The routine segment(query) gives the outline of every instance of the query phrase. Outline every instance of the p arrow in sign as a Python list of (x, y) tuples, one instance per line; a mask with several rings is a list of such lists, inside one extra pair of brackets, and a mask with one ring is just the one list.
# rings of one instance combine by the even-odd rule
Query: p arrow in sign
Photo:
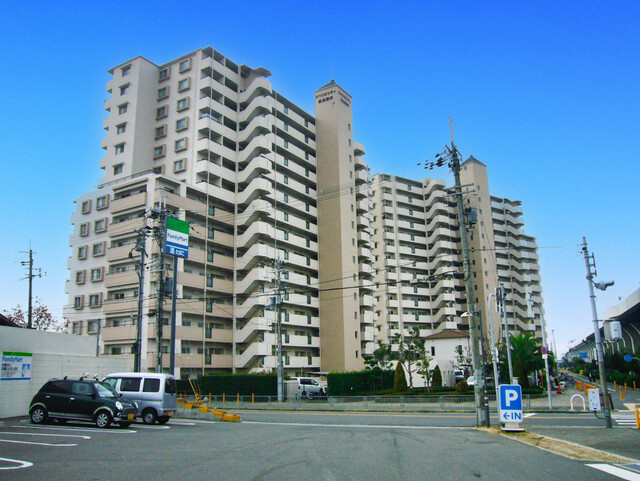
[(505, 429), (517, 430), (521, 430), (521, 424), (523, 419), (522, 406), (522, 393), (520, 385), (500, 385), (498, 389), (500, 414), (500, 422), (505, 424)]

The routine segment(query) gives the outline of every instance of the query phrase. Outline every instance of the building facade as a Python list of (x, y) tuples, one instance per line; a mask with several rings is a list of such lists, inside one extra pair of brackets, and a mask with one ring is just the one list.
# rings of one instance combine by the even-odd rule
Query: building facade
[[(272, 87), (269, 70), (239, 65), (208, 46), (160, 66), (139, 56), (112, 69), (107, 89), (103, 168), (97, 189), (77, 198), (70, 246), (67, 317), (75, 334), (96, 336), (101, 355), (133, 358), (140, 316), (142, 370), (155, 370), (159, 358), (165, 370), (169, 365), (170, 318), (175, 301), (176, 336), (175, 369), (180, 378), (216, 372), (270, 372), (276, 368), (277, 291), (283, 295), (280, 314), (285, 374), (290, 375), (361, 369), (378, 342), (391, 342), (395, 335), (417, 325), (425, 338), (446, 330), (469, 328), (461, 314), (466, 311), (463, 282), (454, 275), (462, 269), (455, 203), (443, 181), (430, 179), (418, 181), (381, 174), (370, 176), (363, 145), (353, 139), (352, 97), (333, 80), (315, 92), (315, 114), (308, 114)], [(471, 159), (464, 163), (463, 183), (477, 183), (476, 194), (467, 197), (480, 210), (485, 231), (473, 233), (474, 256), (486, 247), (486, 258), (474, 257), (479, 302), (501, 282), (514, 295), (510, 307), (517, 329), (537, 332), (522, 297), (530, 291), (540, 298), (535, 240), (523, 234), (518, 203), (489, 196), (485, 165)], [(169, 215), (190, 223), (188, 259), (177, 259), (177, 295), (171, 299), (162, 280), (174, 278), (174, 258), (161, 252), (162, 220)], [(489, 259), (491, 268), (480, 269)]]

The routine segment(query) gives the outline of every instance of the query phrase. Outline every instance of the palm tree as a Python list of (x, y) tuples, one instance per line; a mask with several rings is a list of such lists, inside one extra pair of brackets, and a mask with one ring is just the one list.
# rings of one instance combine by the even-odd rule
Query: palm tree
[(516, 336), (510, 336), (510, 343), (514, 375), (518, 377), (520, 383), (524, 388), (529, 386), (528, 374), (543, 367), (543, 363), (540, 348), (541, 350), (540, 340), (536, 338), (530, 333), (521, 333)]

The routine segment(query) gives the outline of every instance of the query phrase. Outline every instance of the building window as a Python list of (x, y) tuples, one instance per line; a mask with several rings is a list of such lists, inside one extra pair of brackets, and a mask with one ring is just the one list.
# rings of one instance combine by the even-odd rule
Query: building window
[(155, 159), (160, 158), (165, 156), (166, 150), (166, 145), (163, 144), (154, 148), (153, 158)]
[(180, 172), (186, 170), (186, 159), (180, 159), (174, 162), (174, 167), (173, 169), (174, 173)]
[(288, 124), (285, 123), (284, 126), (284, 131), (288, 131)]
[(101, 243), (97, 243), (92, 246), (92, 255), (95, 257), (104, 255), (104, 242), (99, 242)]
[(187, 149), (187, 138), (185, 137), (175, 141), (174, 147), (174, 151), (177, 152), (182, 151)]
[(284, 178), (284, 184), (288, 184), (288, 176), (285, 175)]
[(119, 144), (114, 146), (115, 152), (116, 155), (120, 154), (124, 152), (125, 144), (123, 143)]
[(167, 112), (168, 110), (166, 105), (158, 108), (157, 107), (156, 114), (156, 119), (160, 119), (165, 117), (167, 116)]
[(176, 121), (176, 126), (175, 131), (180, 131), (184, 130), (188, 128), (188, 117), (184, 117), (179, 119)]
[(93, 294), (89, 295), (89, 307), (99, 307), (101, 304), (101, 294)]
[(87, 247), (85, 246), (80, 246), (78, 249), (78, 253), (77, 255), (79, 260), (86, 259), (87, 255)]
[(190, 78), (185, 78), (181, 80), (180, 80), (178, 84), (178, 91), (181, 92), (189, 89), (190, 87)]
[[(73, 322), (72, 325), (72, 334), (80, 335), (81, 333), (81, 322)], [(73, 306), (77, 308), (80, 307), (82, 306)]]
[(170, 68), (168, 67), (159, 71), (159, 81), (162, 81), (167, 79), (170, 78)]
[(128, 65), (121, 68), (121, 74), (123, 77), (129, 75), (131, 70), (131, 65)]
[(102, 232), (106, 231), (106, 219), (99, 219), (94, 222), (94, 232), (99, 233), (97, 232)]
[(127, 112), (128, 107), (128, 103), (126, 103), (118, 106), (118, 114), (121, 115)]
[(431, 356), (435, 356), (435, 346), (431, 346)]
[(126, 129), (126, 123), (124, 123), (116, 126), (116, 132), (118, 135), (121, 134), (125, 133)]
[(158, 139), (166, 136), (167, 134), (167, 125), (165, 124), (155, 128), (155, 139)]
[(84, 296), (75, 296), (74, 299), (74, 307), (75, 309), (79, 309), (83, 307), (84, 300)]
[(285, 105), (283, 109), (285, 114), (288, 114), (288, 107), (286, 106)]
[(85, 236), (89, 235), (89, 223), (82, 223), (84, 224), (80, 224), (80, 236), (84, 237)]
[(120, 87), (120, 96), (125, 95), (129, 87), (129, 84), (127, 84)]
[(76, 274), (75, 283), (78, 284), (84, 284), (85, 280), (85, 271), (83, 270), (81, 271), (77, 271)]
[(191, 59), (189, 58), (184, 60), (179, 63), (179, 72), (184, 72), (190, 69), (191, 67)]
[(103, 278), (103, 268), (94, 268), (96, 269), (91, 269), (91, 281), (93, 282), (97, 282), (102, 280)]
[(285, 192), (284, 197), (284, 202), (287, 203), (288, 203), (289, 199), (288, 193), (287, 195)]
[(166, 86), (159, 89), (158, 88), (157, 95), (157, 99), (160, 100), (167, 98), (169, 95), (169, 88), (170, 87)]
[(90, 334), (94, 334), (98, 332), (99, 328), (99, 320), (93, 320), (88, 322), (87, 326), (88, 330), (89, 335)]
[(289, 220), (289, 215), (288, 213), (284, 213), (284, 220), (287, 221)]
[(284, 140), (284, 147), (287, 148), (288, 148), (289, 145), (287, 140)]
[(91, 200), (86, 200), (88, 201), (83, 201), (82, 204), (81, 210), (82, 214), (86, 214), (90, 212), (91, 210)]
[(181, 111), (185, 110), (189, 108), (189, 97), (184, 97), (186, 98), (179, 99), (177, 102), (177, 111)]

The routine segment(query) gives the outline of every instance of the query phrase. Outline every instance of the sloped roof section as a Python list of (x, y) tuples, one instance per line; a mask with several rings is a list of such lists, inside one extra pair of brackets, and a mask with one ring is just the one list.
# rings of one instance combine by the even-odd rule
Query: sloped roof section
[(454, 329), (447, 329), (435, 334), (426, 337), (425, 339), (429, 340), (440, 339), (447, 339), (466, 338), (470, 337), (468, 332)]

